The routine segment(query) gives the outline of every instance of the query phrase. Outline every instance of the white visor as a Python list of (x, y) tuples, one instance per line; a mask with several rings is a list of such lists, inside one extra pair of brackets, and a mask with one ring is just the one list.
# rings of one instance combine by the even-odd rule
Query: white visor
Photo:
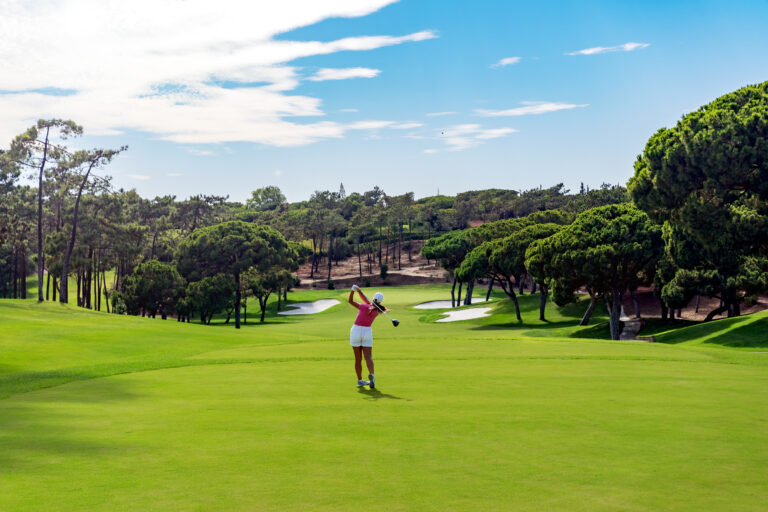
[(384, 299), (384, 297), (382, 293), (378, 292), (374, 294), (373, 300), (377, 302), (382, 302)]

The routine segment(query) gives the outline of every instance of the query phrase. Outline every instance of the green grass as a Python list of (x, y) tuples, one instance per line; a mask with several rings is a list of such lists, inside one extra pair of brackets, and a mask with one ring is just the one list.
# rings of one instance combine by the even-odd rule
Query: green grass
[[(538, 296), (522, 296), (523, 323), (516, 322), (508, 300), (495, 301), (493, 317), (457, 323), (433, 323), (439, 314), (411, 308), (419, 302), (447, 297), (446, 286), (384, 288), (387, 303), (402, 325), (394, 329), (384, 317), (374, 325), (378, 391), (355, 389), (348, 333), (355, 312), (344, 303), (318, 315), (271, 318), (264, 324), (249, 322), (240, 332), (218, 320), (211, 326), (110, 315), (31, 301), (0, 301), (0, 510), (361, 510), (679, 510), (761, 510), (768, 487), (764, 477), (768, 459), (765, 437), (768, 423), (768, 353), (722, 348), (728, 343), (699, 343), (690, 334), (677, 344), (621, 342), (575, 338), (584, 304), (548, 310), (549, 322), (538, 322)], [(729, 326), (727, 332), (759, 337), (763, 314)], [(328, 297), (347, 299), (344, 291), (311, 290), (291, 293), (292, 302)]]
[(665, 332), (655, 337), (656, 341), (661, 343), (709, 346), (719, 346), (743, 349), (768, 348), (768, 310), (750, 315), (729, 318), (693, 325), (683, 328)]

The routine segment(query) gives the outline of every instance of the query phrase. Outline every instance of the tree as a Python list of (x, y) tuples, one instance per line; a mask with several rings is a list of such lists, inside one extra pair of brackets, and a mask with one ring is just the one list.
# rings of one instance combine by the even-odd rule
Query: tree
[(57, 160), (67, 153), (66, 149), (53, 143), (52, 137), (56, 132), (61, 139), (82, 134), (82, 127), (70, 120), (55, 119), (45, 120), (41, 119), (27, 130), (13, 139), (9, 153), (9, 158), (17, 164), (37, 169), (38, 177), (37, 204), (37, 251), (38, 301), (43, 302), (44, 245), (43, 224), (43, 177), (48, 159)]
[(629, 183), (629, 190), (635, 203), (655, 220), (669, 223), (668, 250), (680, 274), (665, 284), (676, 289), (661, 293), (669, 298), (683, 299), (682, 288), (696, 288), (722, 300), (723, 307), (711, 312), (709, 318), (726, 310), (729, 316), (739, 314), (740, 304), (754, 289), (754, 272), (767, 266), (768, 250), (768, 82), (742, 88), (723, 96), (685, 116), (671, 129), (662, 128), (650, 138), (635, 164), (635, 173)]
[(637, 287), (649, 270), (654, 268), (662, 254), (663, 245), (660, 226), (652, 222), (645, 213), (630, 204), (621, 204), (595, 208), (579, 214), (573, 223), (532, 246), (526, 255), (538, 275), (540, 281), (550, 279), (563, 289), (573, 290), (580, 286), (586, 286), (593, 299), (589, 310), (594, 306), (595, 294), (607, 294), (610, 298), (610, 328), (612, 339), (619, 339), (620, 330), (619, 321), (623, 298), (626, 292)]
[(427, 258), (439, 260), (442, 267), (449, 272), (453, 279), (453, 283), (451, 291), (452, 303), (452, 307), (455, 306), (455, 290), (457, 279), (454, 272), (460, 266), (466, 255), (472, 248), (472, 243), (468, 240), (465, 231), (454, 231), (438, 237), (431, 239), (425, 243), (422, 249), (422, 254)]
[(186, 289), (186, 299), (189, 303), (188, 307), (190, 315), (193, 310), (200, 313), (201, 322), (209, 325), (213, 315), (220, 312), (229, 306), (232, 302), (235, 291), (235, 284), (230, 276), (222, 274), (218, 274), (213, 276), (205, 277), (197, 281), (189, 283)]
[(179, 246), (176, 254), (177, 266), (181, 274), (191, 281), (220, 274), (228, 275), (235, 284), (235, 327), (240, 329), (241, 287), (241, 274), (252, 267), (265, 272), (272, 266), (282, 262), (288, 246), (282, 235), (272, 228), (265, 226), (256, 226), (240, 221), (231, 221), (198, 229), (188, 236)]
[(118, 150), (111, 150), (95, 149), (91, 151), (78, 151), (68, 160), (67, 167), (74, 170), (79, 174), (77, 170), (84, 171), (80, 182), (75, 201), (72, 225), (70, 238), (63, 261), (61, 275), (60, 303), (68, 303), (68, 286), (69, 266), (71, 255), (75, 245), (78, 225), (78, 216), (81, 197), (92, 171), (96, 168), (102, 167), (106, 165), (118, 154), (127, 149), (126, 145)]
[(286, 198), (281, 191), (279, 187), (275, 186), (266, 186), (268, 187), (259, 188), (253, 191), (251, 197), (246, 202), (246, 207), (251, 210), (264, 211), (273, 210), (286, 203), (287, 202)]
[(137, 266), (131, 275), (126, 277), (124, 296), (128, 312), (132, 313), (136, 309), (141, 309), (153, 318), (159, 311), (163, 320), (167, 318), (168, 313), (172, 311), (177, 301), (183, 294), (185, 284), (184, 280), (173, 265), (153, 260), (149, 260)]

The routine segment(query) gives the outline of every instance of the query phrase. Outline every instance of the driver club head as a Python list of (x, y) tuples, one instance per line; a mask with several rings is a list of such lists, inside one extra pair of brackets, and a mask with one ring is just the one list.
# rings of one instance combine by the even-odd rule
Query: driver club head
[(393, 319), (392, 322), (393, 326), (396, 327), (400, 324), (399, 320)]

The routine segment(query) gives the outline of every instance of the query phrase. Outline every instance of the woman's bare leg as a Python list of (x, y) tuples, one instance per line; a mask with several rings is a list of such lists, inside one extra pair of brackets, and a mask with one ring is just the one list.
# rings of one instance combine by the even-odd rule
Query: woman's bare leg
[(357, 375), (358, 380), (362, 380), (362, 347), (352, 347), (354, 352), (355, 360), (355, 368)]
[(372, 347), (361, 347), (363, 353), (365, 357), (366, 363), (367, 368), (370, 374), (374, 374), (374, 365), (372, 357)]

